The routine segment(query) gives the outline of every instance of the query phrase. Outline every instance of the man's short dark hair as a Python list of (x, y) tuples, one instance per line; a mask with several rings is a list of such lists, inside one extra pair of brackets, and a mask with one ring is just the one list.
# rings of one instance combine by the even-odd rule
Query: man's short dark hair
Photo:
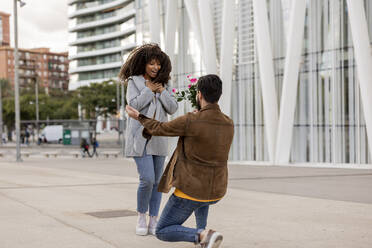
[(208, 103), (217, 103), (222, 93), (222, 82), (220, 78), (216, 75), (212, 74), (211, 74), (200, 77), (197, 84), (197, 90), (200, 91), (204, 98)]

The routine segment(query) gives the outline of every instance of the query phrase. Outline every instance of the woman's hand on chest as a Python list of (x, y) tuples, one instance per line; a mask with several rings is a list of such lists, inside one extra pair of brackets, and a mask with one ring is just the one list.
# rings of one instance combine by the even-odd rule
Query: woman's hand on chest
[(162, 93), (165, 89), (161, 83), (156, 83), (156, 92), (158, 93)]
[(156, 93), (157, 91), (158, 86), (157, 84), (152, 82), (153, 81), (147, 80), (145, 82), (146, 87), (148, 87), (152, 92)]

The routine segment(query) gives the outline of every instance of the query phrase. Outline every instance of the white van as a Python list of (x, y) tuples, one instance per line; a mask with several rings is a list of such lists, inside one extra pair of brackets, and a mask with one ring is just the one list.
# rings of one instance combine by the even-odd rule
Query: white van
[(63, 126), (61, 125), (49, 125), (51, 126), (47, 126), (42, 130), (41, 135), (40, 134), (42, 140), (44, 141), (44, 137), (48, 143), (62, 143), (63, 137)]

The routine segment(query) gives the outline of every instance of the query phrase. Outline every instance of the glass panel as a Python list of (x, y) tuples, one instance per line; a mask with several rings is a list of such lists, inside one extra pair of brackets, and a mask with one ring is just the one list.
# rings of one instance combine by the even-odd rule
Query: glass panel
[[(291, 158), (292, 162), (348, 163), (366, 163), (370, 160), (368, 153), (368, 145), (360, 95), (355, 61), (346, 0), (339, 1), (329, 0), (308, 0), (302, 64), (300, 73)], [(366, 1), (367, 17), (370, 31), (372, 27), (370, 2)]]

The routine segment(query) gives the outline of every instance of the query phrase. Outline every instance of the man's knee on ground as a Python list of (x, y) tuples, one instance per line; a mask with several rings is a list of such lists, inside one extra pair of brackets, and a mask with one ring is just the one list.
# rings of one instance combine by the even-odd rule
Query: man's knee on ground
[(157, 227), (155, 233), (156, 238), (163, 241), (168, 241), (166, 238), (166, 237), (163, 232), (162, 232), (160, 228)]

